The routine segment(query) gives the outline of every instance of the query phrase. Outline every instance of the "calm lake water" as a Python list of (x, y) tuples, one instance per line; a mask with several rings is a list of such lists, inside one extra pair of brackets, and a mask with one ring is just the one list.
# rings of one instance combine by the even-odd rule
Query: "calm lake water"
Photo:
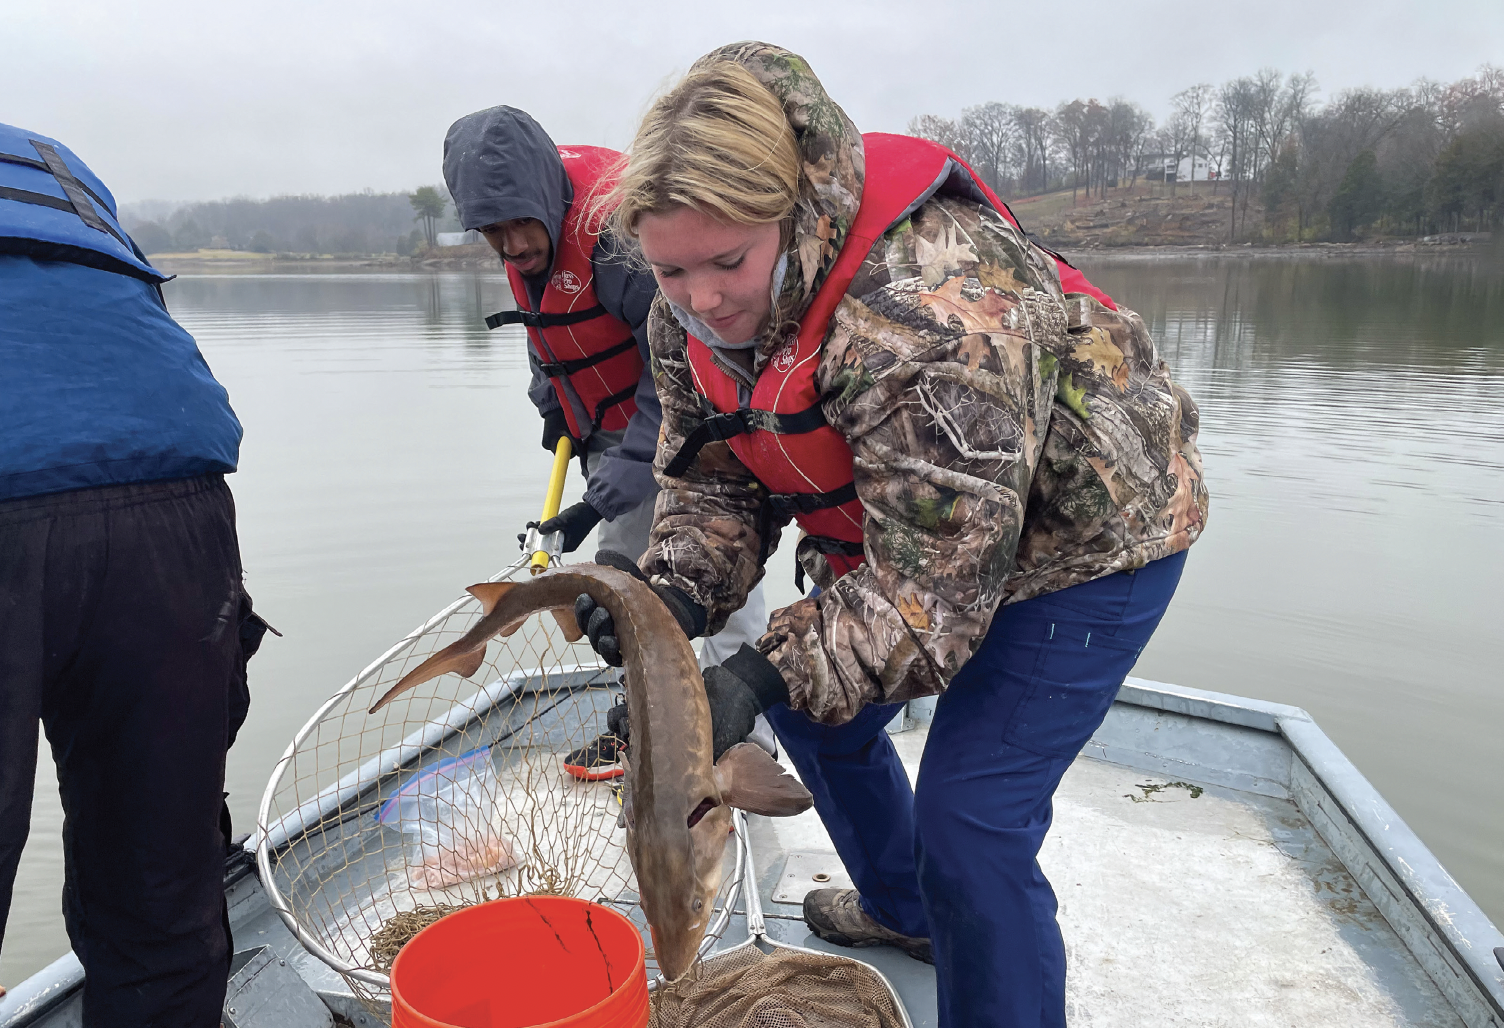
[[(1207, 532), (1193, 551), (1178, 598), (1135, 672), (1142, 677), (1305, 706), (1489, 913), (1504, 923), (1504, 765), (1500, 574), (1504, 566), (1504, 268), (1466, 259), (1084, 260), (1085, 270), (1107, 291), (1145, 316), (1177, 376), (1200, 402), (1212, 507)], [(510, 304), (502, 274), (185, 276), (166, 287), (170, 306), (194, 335), (247, 428), (240, 473), (233, 476), (247, 580), (259, 611), (281, 630), (252, 662), (253, 711), (229, 760), (228, 786), (239, 831), (248, 829), (272, 764), (317, 704), (388, 646), (461, 590), (514, 559), (517, 533), (537, 512), (548, 470), (537, 417), (525, 397), (526, 364), (520, 332), (485, 332), (480, 318)], [(42, 766), (32, 830), (0, 965), (0, 982), (13, 984), (67, 950), (58, 910), (61, 882), (60, 814), (49, 760)], [(794, 598), (788, 551), (770, 569), (770, 605)], [(121, 797), (150, 817), (151, 797)], [(569, 497), (584, 486), (572, 473)]]

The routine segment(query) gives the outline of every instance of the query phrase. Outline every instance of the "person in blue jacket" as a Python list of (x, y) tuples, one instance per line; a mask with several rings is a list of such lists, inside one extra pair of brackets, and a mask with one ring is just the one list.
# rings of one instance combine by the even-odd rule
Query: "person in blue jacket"
[(265, 630), (243, 589), (233, 499), (223, 477), (236, 469), (242, 428), (191, 336), (169, 316), (160, 287), (165, 280), (121, 229), (109, 190), (67, 147), (47, 137), (0, 123), (0, 945), (29, 825), (40, 723), (57, 767), (64, 814), (64, 916), (71, 945), (84, 968), (83, 1021), (86, 1026), (218, 1026), (232, 948), (222, 885), (229, 827), (222, 803), (226, 751), (247, 711), (245, 662)]

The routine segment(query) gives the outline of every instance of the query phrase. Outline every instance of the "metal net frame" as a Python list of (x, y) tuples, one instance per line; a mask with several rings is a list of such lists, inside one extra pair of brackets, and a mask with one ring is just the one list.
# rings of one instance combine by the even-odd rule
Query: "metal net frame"
[[(407, 672), (469, 630), (482, 615), (480, 602), (467, 594), (444, 608), (369, 665), (320, 706), (294, 738), (270, 776), (258, 813), (256, 861), (270, 904), (304, 947), (341, 975), (369, 1010), (384, 1016), (389, 1004), (393, 925), (498, 898), (540, 894), (567, 895), (612, 905), (645, 930), (619, 816), (620, 799), (611, 782), (583, 782), (562, 769), (562, 757), (605, 732), (605, 714), (621, 697), (620, 670), (605, 665), (584, 640), (569, 644), (549, 611), (531, 617), (511, 636), (492, 640), (481, 668), (467, 680), (450, 673), (412, 688), (372, 715), (368, 709)], [(746, 844), (740, 837), (727, 851), (728, 867), (701, 954), (715, 946), (741, 893)], [(527, 577), (528, 557), (488, 581)], [(649, 978), (658, 973), (649, 948)]]

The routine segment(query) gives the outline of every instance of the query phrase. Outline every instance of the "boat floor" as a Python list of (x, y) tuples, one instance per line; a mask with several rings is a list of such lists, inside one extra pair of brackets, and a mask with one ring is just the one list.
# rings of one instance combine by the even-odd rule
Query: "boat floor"
[[(1193, 781), (1174, 781), (1084, 755), (1071, 766), (1056, 797), (1054, 825), (1039, 859), (1059, 898), (1059, 919), (1068, 955), (1067, 1010), (1072, 1026), (1420, 1026), (1453, 1028), (1464, 1023), (1294, 802)], [(936, 1024), (934, 969), (892, 949), (841, 950), (812, 937), (801, 919), (799, 900), (808, 888), (849, 883), (814, 811), (791, 819), (749, 818), (752, 844), (770, 935), (780, 941), (857, 956), (888, 975), (917, 1027)], [(247, 877), (231, 891), (236, 951), (268, 944), (295, 968), (337, 1014), (362, 1028), (376, 1024), (339, 977), (302, 949), (267, 905), (255, 877)], [(927, 733), (922, 727), (891, 737), (913, 778)], [(737, 912), (721, 941), (727, 946), (745, 939), (745, 921)]]

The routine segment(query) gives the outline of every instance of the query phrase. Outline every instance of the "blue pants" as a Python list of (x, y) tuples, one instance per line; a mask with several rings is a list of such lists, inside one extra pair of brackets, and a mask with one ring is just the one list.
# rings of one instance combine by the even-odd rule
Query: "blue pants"
[(884, 727), (900, 706), (870, 705), (848, 724), (827, 728), (782, 705), (767, 713), (775, 731), (813, 796), (819, 813), (871, 916), (892, 930), (933, 940), (941, 1027), (1065, 1028), (1065, 950), (1056, 919), (1057, 899), (1035, 860), (1052, 820), (1052, 796), (1068, 766), (1105, 717), (1123, 681), (1162, 618), (1180, 579), (1185, 553), (1127, 572), (1000, 608), (981, 647), (940, 696), (914, 791)]

